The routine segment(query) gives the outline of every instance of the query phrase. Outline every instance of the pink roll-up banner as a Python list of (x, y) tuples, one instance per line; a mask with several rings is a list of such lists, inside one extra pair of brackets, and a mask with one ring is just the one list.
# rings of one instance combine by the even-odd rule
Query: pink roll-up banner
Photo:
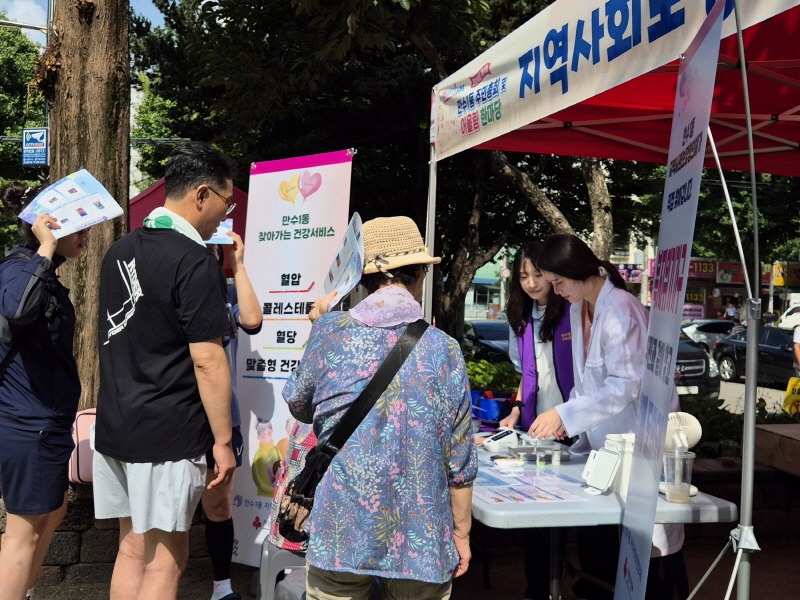
[(311, 327), (308, 315), (312, 303), (324, 293), (324, 284), (330, 264), (347, 228), (353, 149), (251, 164), (247, 219), (245, 265), (262, 308), (263, 324), (261, 332), (252, 336), (239, 334), (236, 378), (244, 442), (243, 465), (236, 473), (233, 515), (235, 534), (233, 562), (255, 566), (260, 564), (261, 546), (266, 533), (263, 527), (269, 513), (277, 465), (285, 452), (293, 420), (281, 395), (286, 381), (302, 357)]

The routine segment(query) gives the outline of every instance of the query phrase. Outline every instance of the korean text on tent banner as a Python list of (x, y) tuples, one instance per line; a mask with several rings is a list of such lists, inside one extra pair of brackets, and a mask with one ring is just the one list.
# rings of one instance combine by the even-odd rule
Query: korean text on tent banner
[[(615, 600), (643, 600), (645, 596), (667, 420), (675, 390), (674, 379), (679, 333), (687, 280), (715, 78), (724, 0), (718, 0), (690, 46), (680, 67), (675, 102), (654, 277), (647, 345), (645, 373), (638, 410), (636, 440), (629, 487), (624, 514), (621, 544), (615, 587)], [(671, 545), (682, 543), (683, 533), (678, 530)]]
[[(713, 0), (583, 0), (579, 2), (561, 0), (550, 5), (494, 46), (435, 86), (432, 95), (430, 139), (437, 161), (523, 127), (677, 59), (680, 51), (688, 47), (705, 20)], [(742, 29), (759, 23), (796, 5), (797, 0), (739, 2)], [(725, 9), (724, 37), (736, 32), (732, 4)]]
[(308, 317), (312, 303), (324, 293), (324, 280), (347, 226), (353, 150), (335, 152), (267, 162), (253, 163), (251, 167), (246, 232), (245, 264), (263, 311), (262, 330), (254, 336), (239, 335), (236, 378), (244, 442), (243, 465), (236, 477), (233, 516), (236, 538), (233, 561), (257, 567), (260, 563), (261, 544), (267, 532), (263, 528), (269, 513), (275, 475), (293, 420), (282, 397), (284, 384), (301, 359), (311, 327)]

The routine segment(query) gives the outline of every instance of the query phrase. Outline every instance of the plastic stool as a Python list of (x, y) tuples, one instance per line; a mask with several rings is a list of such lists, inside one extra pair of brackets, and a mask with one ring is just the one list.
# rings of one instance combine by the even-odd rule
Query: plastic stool
[(305, 569), (306, 565), (305, 558), (305, 553), (291, 551), (278, 548), (265, 539), (262, 545), (262, 550), (259, 580), (259, 592), (257, 598), (261, 600), (274, 600), (278, 576), (286, 569)]

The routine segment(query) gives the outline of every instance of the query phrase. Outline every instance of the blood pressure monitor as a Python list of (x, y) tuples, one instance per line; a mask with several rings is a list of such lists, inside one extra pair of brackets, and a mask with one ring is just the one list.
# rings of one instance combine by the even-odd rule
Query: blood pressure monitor
[(487, 438), (483, 444), (486, 449), (491, 452), (501, 452), (511, 447), (519, 444), (518, 434), (513, 429), (502, 429)]

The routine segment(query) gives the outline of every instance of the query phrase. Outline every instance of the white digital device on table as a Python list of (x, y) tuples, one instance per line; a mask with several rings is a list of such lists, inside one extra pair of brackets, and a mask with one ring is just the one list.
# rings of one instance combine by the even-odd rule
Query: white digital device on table
[(483, 445), (489, 452), (500, 452), (518, 444), (519, 441), (517, 433), (512, 429), (505, 429), (505, 428), (498, 431), (485, 439)]
[(618, 452), (604, 448), (597, 450), (592, 450), (588, 458), (582, 473), (582, 478), (586, 481), (587, 487), (583, 490), (588, 494), (595, 495), (599, 495), (603, 493), (610, 487), (613, 482), (620, 464), (620, 456)]

